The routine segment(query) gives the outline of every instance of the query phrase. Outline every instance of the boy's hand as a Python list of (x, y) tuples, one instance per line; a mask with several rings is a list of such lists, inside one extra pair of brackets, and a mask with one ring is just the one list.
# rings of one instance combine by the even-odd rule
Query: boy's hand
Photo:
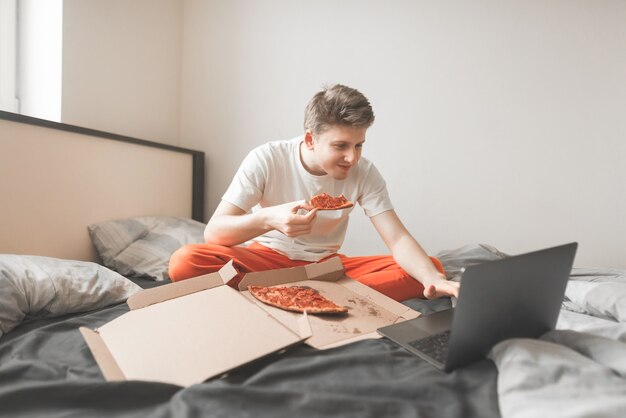
[(451, 296), (457, 298), (459, 293), (460, 283), (458, 282), (450, 281), (445, 278), (442, 274), (441, 276), (423, 282), (424, 288), (424, 296), (428, 299), (433, 299), (442, 297)]
[[(317, 209), (313, 208), (305, 201), (301, 200), (271, 207), (264, 208), (266, 222), (269, 227), (278, 231), (290, 237), (292, 237), (309, 234), (316, 220)], [(297, 213), (301, 209), (310, 211), (303, 215)]]

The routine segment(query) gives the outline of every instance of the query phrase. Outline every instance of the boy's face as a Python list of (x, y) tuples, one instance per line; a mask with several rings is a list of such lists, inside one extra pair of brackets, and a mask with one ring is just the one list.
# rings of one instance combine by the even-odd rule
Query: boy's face
[(309, 150), (313, 151), (313, 159), (309, 168), (312, 173), (318, 175), (322, 175), (327, 174), (336, 179), (345, 179), (348, 175), (350, 171), (358, 162), (361, 156), (363, 145), (365, 141), (366, 128), (342, 126), (339, 125), (331, 127), (321, 134), (313, 134), (308, 130), (305, 135), (305, 144)]

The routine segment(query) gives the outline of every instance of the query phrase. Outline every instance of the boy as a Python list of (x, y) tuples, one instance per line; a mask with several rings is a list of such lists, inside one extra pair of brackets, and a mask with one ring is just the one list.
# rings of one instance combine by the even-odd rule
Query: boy
[[(458, 295), (459, 283), (447, 281), (439, 261), (428, 256), (403, 225), (393, 209), (384, 180), (371, 162), (361, 156), (367, 130), (375, 119), (369, 100), (357, 90), (341, 85), (335, 85), (319, 92), (311, 99), (305, 110), (304, 135), (291, 140), (271, 142), (256, 148), (246, 157), (205, 229), (205, 243), (184, 246), (173, 254), (170, 261), (169, 276), (176, 281), (216, 271), (231, 259), (240, 273), (298, 266), (337, 256), (341, 257), (346, 275), (365, 284), (398, 301), (419, 297), (433, 298)], [(336, 196), (343, 194), (349, 201), (359, 203), (393, 255), (350, 257), (337, 253), (344, 239), (349, 215), (353, 208), (319, 212), (308, 204), (309, 198), (323, 192)], [(253, 240), (248, 247), (238, 245)]]

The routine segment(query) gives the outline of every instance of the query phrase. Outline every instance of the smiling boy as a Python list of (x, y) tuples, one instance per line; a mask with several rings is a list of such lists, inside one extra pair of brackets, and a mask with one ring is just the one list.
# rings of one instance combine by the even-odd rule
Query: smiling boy
[[(244, 160), (205, 229), (205, 243), (187, 245), (176, 251), (170, 259), (169, 276), (176, 281), (216, 271), (231, 259), (241, 275), (248, 272), (299, 266), (337, 256), (341, 257), (346, 275), (398, 301), (416, 297), (435, 298), (445, 296), (458, 296), (459, 283), (447, 281), (438, 259), (429, 257), (404, 226), (393, 209), (383, 178), (373, 164), (361, 155), (368, 129), (375, 119), (369, 100), (357, 90), (341, 85), (335, 85), (318, 92), (310, 101), (305, 109), (304, 134), (291, 140), (270, 142), (253, 150)], [(346, 234), (349, 215), (353, 208), (319, 212), (308, 204), (308, 198), (323, 192), (336, 196), (343, 194), (347, 199), (360, 205), (389, 249), (392, 255), (350, 257), (338, 253)], [(241, 245), (251, 240), (251, 245)]]

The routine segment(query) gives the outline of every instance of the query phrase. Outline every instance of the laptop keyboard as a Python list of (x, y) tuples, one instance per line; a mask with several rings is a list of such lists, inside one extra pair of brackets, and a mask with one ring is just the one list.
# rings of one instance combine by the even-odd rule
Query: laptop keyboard
[(450, 336), (450, 330), (437, 334), (435, 334), (425, 338), (412, 341), (408, 343), (408, 344), (432, 358), (444, 364), (445, 364)]

